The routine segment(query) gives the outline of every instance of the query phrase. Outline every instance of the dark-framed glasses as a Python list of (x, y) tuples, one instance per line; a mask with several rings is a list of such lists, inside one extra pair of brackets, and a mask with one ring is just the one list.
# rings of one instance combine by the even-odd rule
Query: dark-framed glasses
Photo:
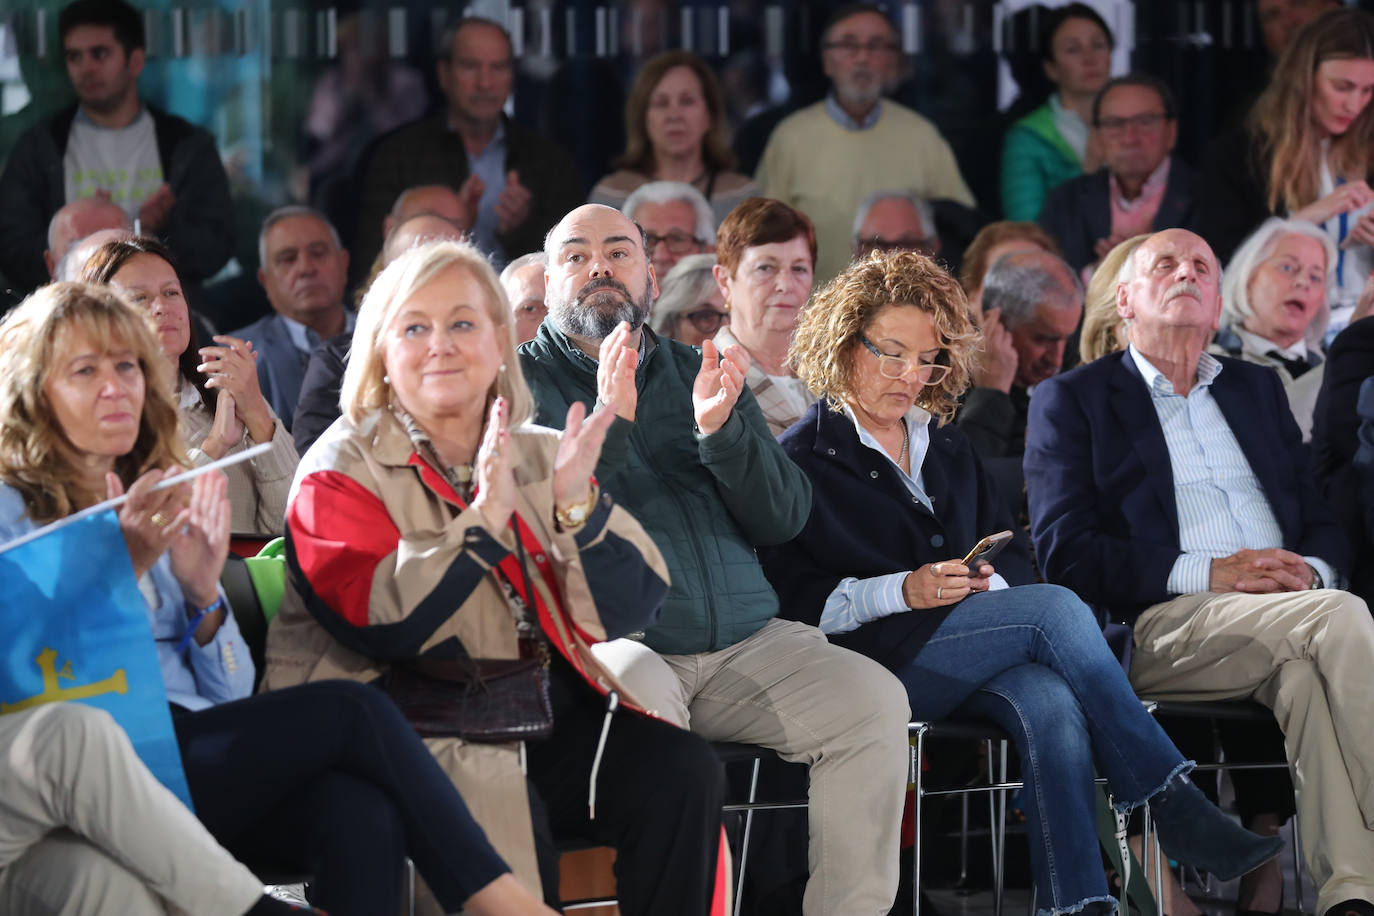
[(648, 252), (652, 252), (660, 242), (664, 244), (669, 252), (676, 255), (682, 255), (692, 253), (698, 249), (703, 244), (701, 240), (689, 234), (675, 230), (664, 235), (660, 235), (650, 232), (644, 233)]
[(1151, 129), (1157, 126), (1165, 120), (1166, 116), (1163, 112), (1149, 112), (1127, 117), (1100, 117), (1096, 125), (1105, 132), (1115, 134), (1120, 134), (1133, 127), (1142, 131)]
[[(921, 384), (935, 384), (942, 380), (950, 370), (950, 365), (942, 362), (912, 362), (903, 358), (883, 353), (865, 335), (860, 335), (860, 340), (865, 348), (878, 358), (880, 374), (884, 377), (895, 380), (902, 379), (914, 371)], [(947, 359), (946, 352), (942, 350), (936, 360)]]
[(680, 317), (690, 322), (697, 332), (704, 335), (709, 335), (713, 334), (729, 321), (729, 313), (708, 305), (704, 305), (689, 312), (682, 313)]
[(896, 52), (898, 47), (897, 43), (889, 39), (876, 38), (861, 42), (851, 36), (841, 39), (829, 42), (823, 45), (823, 50), (835, 51), (848, 56), (856, 56), (861, 52), (866, 51), (873, 55)]

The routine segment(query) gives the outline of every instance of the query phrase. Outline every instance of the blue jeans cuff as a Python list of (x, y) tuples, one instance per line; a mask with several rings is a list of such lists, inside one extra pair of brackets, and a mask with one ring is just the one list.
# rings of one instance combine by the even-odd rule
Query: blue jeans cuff
[(1177, 776), (1189, 774), (1197, 766), (1194, 760), (1184, 760), (1174, 767), (1167, 777), (1159, 786), (1148, 792), (1144, 798), (1134, 801), (1114, 802), (1113, 807), (1117, 814), (1128, 814), (1136, 808), (1146, 803), (1165, 789)]
[(1082, 899), (1069, 907), (1045, 908), (1037, 909), (1037, 916), (1068, 916), (1082, 912), (1091, 904), (1100, 903), (1109, 903), (1115, 911), (1119, 902), (1114, 896), (1095, 896)]

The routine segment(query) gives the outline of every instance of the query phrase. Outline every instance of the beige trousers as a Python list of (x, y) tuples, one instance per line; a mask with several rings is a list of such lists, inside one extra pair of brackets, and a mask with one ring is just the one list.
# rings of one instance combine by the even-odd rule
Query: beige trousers
[(1253, 699), (1271, 708), (1283, 732), (1300, 815), (1301, 840), (1309, 874), (1319, 890), (1318, 913), (1352, 897), (1374, 902), (1374, 731), (1370, 718), (1374, 705), (1374, 622), (1364, 601), (1343, 591), (1325, 589), (1269, 595), (1205, 593), (1187, 595), (1148, 608), (1136, 623), (1130, 681), (1141, 696), (1175, 700)]
[(125, 734), (105, 712), (77, 703), (56, 703), (0, 717), (0, 913), (27, 916), (140, 916), (183, 912), (209, 916), (242, 916), (263, 894), (263, 884), (222, 848), (184, 805), (154, 778), (136, 755)]
[(750, 637), (723, 651), (663, 657), (637, 642), (621, 640), (594, 646), (593, 651), (636, 697), (661, 716), (711, 740), (757, 744), (776, 750), (784, 760), (809, 764), (810, 875), (803, 901), (804, 916), (879, 916), (891, 910), (899, 878), (899, 836), (907, 782), (909, 705), (903, 685), (881, 665), (859, 654), (830, 644), (817, 628), (776, 618)]

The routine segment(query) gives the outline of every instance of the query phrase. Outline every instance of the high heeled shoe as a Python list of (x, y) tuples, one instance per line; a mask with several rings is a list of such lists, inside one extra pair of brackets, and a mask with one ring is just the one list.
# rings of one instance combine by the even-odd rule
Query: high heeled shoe
[(1225, 880), (1231, 880), (1249, 872), (1281, 853), (1284, 844), (1280, 837), (1258, 835), (1246, 830), (1219, 810), (1184, 774), (1178, 774), (1164, 789), (1149, 800), (1151, 815), (1158, 827), (1160, 843), (1166, 855)]

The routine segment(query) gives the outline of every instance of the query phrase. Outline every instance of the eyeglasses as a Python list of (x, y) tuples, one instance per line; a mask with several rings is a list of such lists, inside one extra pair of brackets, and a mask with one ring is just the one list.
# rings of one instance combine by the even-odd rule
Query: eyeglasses
[(935, 252), (936, 240), (931, 238), (906, 236), (896, 239), (887, 239), (880, 236), (859, 239), (857, 246), (860, 256), (865, 256), (876, 251), (896, 252), (901, 251), (914, 251), (932, 258)]
[[(901, 379), (913, 371), (917, 373), (918, 380), (923, 384), (935, 384), (942, 380), (950, 370), (950, 365), (943, 363), (914, 363), (902, 358), (883, 353), (865, 335), (860, 335), (860, 341), (879, 361), (879, 371), (883, 377), (895, 380)], [(943, 349), (937, 359), (947, 359)]]
[(700, 239), (679, 231), (672, 231), (665, 235), (660, 235), (650, 232), (644, 233), (648, 252), (652, 252), (660, 242), (666, 245), (669, 252), (676, 255), (682, 255), (690, 253), (700, 248), (703, 243)]
[(729, 316), (728, 312), (721, 311), (709, 306), (703, 306), (693, 311), (681, 314), (680, 318), (688, 320), (697, 332), (703, 334), (714, 334), (723, 324), (728, 324)]
[(896, 43), (890, 40), (878, 39), (871, 39), (865, 42), (861, 42), (853, 38), (847, 38), (826, 43), (822, 46), (822, 50), (832, 50), (848, 56), (857, 56), (861, 51), (866, 51), (873, 55), (895, 52), (898, 47)]
[(1116, 134), (1124, 133), (1129, 127), (1134, 127), (1140, 130), (1147, 130), (1155, 127), (1166, 119), (1166, 114), (1159, 112), (1137, 114), (1130, 117), (1102, 117), (1097, 122), (1097, 126), (1104, 132)]

